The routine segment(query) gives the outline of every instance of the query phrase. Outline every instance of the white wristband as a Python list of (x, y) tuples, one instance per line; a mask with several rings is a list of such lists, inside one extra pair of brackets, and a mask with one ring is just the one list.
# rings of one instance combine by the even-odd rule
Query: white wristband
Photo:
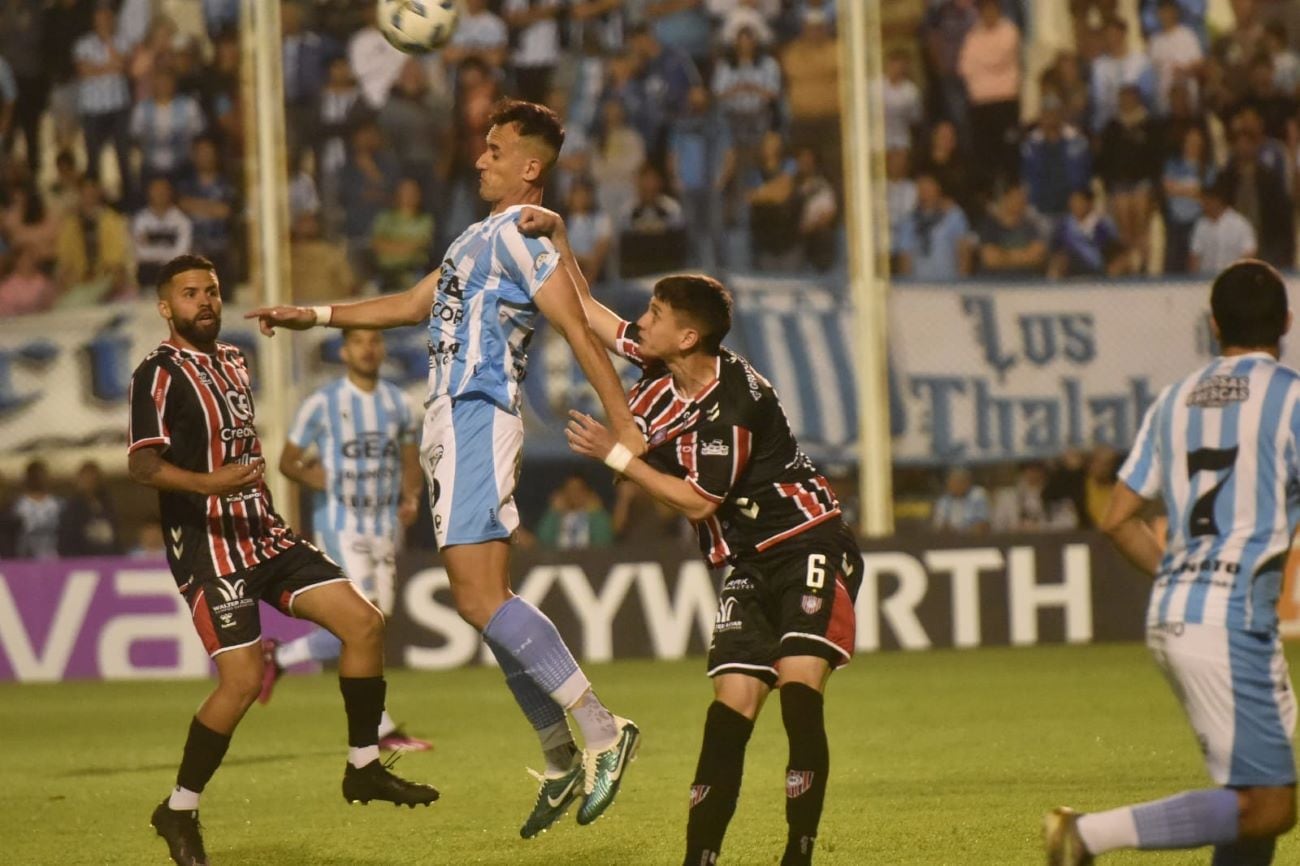
[(633, 454), (626, 446), (621, 443), (616, 443), (604, 459), (604, 463), (616, 472), (622, 474), (626, 469), (633, 458)]
[(315, 326), (325, 327), (329, 325), (332, 319), (333, 305), (319, 305), (310, 307), (314, 313), (316, 319)]

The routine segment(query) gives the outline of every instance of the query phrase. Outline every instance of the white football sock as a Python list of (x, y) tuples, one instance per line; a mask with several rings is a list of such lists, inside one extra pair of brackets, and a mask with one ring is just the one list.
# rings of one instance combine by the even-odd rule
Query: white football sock
[(1136, 848), (1139, 841), (1138, 832), (1131, 807), (1124, 807), (1104, 812), (1084, 814), (1078, 818), (1077, 825), (1080, 836), (1085, 846), (1091, 854), (1097, 855), (1121, 848)]
[(616, 743), (621, 733), (618, 722), (609, 710), (601, 703), (592, 690), (587, 689), (568, 710), (572, 714), (582, 733), (585, 749), (594, 752), (604, 751)]
[(381, 739), (396, 730), (398, 726), (385, 708), (382, 713), (378, 731), (378, 735)]
[(304, 663), (312, 660), (311, 649), (307, 635), (279, 645), (275, 651), (275, 660), (280, 667), (287, 668), (297, 664)]
[(379, 749), (377, 745), (362, 747), (349, 747), (348, 762), (354, 767), (361, 768), (379, 759), (380, 755)]
[(169, 798), (168, 805), (170, 809), (177, 811), (190, 811), (199, 809), (200, 794), (178, 785), (174, 789)]
[(537, 731), (546, 763), (545, 775), (549, 777), (558, 777), (567, 773), (573, 767), (573, 758), (578, 753), (567, 719)]

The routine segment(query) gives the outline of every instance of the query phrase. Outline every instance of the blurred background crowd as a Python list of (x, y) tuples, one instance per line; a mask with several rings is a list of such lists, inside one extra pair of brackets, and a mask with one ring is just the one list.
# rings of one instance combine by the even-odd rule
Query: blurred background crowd
[[(545, 101), (564, 116), (569, 134), (546, 202), (566, 215), (574, 248), (589, 278), (607, 283), (687, 267), (729, 272), (799, 275), (841, 292), (845, 267), (836, 0), (465, 0), (456, 37), (442, 52), (414, 58), (390, 47), (374, 25), (374, 2), (290, 0), (281, 3), (294, 300), (308, 302), (401, 289), (428, 270), (449, 240), (482, 213), (475, 169), (491, 107), (504, 94)], [(896, 287), (921, 282), (1206, 274), (1250, 253), (1288, 270), (1295, 266), (1300, 175), (1300, 4), (1285, 0), (891, 0), (881, 5), (887, 46), (882, 83), (889, 252)], [(0, 0), (0, 317), (141, 297), (162, 261), (190, 249), (216, 261), (228, 299), (247, 290), (247, 265), (238, 0)], [(898, 527), (963, 532), (1086, 528), (1103, 509), (1121, 455), (1102, 447), (1038, 463), (947, 470), (896, 469)], [(89, 465), (62, 480), (34, 467), (0, 485), (0, 556), (156, 548), (146, 520), (115, 516), (112, 491), (126, 486)], [(561, 468), (541, 476), (545, 492), (527, 511), (530, 543), (563, 548), (599, 545), (637, 533), (678, 537), (681, 524), (602, 482)], [(839, 470), (850, 510), (852, 466)]]

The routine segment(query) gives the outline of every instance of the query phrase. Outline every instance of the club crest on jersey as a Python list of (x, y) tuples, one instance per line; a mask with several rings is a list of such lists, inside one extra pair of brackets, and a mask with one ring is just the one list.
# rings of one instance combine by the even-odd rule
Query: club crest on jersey
[(699, 453), (703, 456), (727, 456), (730, 452), (730, 448), (728, 444), (718, 438), (701, 444)]
[(708, 796), (711, 786), (707, 785), (692, 785), (690, 791), (690, 808), (694, 808)]
[(789, 770), (786, 779), (786, 794), (788, 798), (796, 798), (807, 792), (811, 786), (814, 774), (813, 771), (809, 771)]
[(251, 420), (253, 415), (251, 403), (246, 392), (231, 389), (226, 391), (224, 395), (227, 403), (232, 413), (239, 419), (246, 422)]
[(805, 614), (812, 615), (816, 613), (822, 608), (823, 600), (819, 596), (808, 594), (804, 594), (801, 599), (801, 608)]

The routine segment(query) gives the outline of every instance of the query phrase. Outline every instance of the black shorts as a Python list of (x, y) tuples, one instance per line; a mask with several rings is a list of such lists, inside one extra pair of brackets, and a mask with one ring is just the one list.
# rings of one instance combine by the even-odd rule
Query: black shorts
[(259, 599), (292, 616), (292, 604), (297, 595), (316, 586), (348, 579), (340, 567), (309, 543), (301, 542), (270, 560), (247, 570), (220, 577), (191, 582), (184, 594), (191, 611), (194, 625), (209, 656), (213, 657), (225, 651), (257, 643), (261, 638)]
[(861, 553), (848, 528), (840, 520), (823, 527), (815, 527), (766, 552), (739, 560), (723, 584), (708, 657), (708, 674), (742, 673), (757, 677), (772, 687), (777, 682), (776, 662), (782, 657), (808, 655), (826, 659), (834, 668), (846, 664), (853, 654), (856, 635), (855, 602), (862, 578), (863, 564)]

